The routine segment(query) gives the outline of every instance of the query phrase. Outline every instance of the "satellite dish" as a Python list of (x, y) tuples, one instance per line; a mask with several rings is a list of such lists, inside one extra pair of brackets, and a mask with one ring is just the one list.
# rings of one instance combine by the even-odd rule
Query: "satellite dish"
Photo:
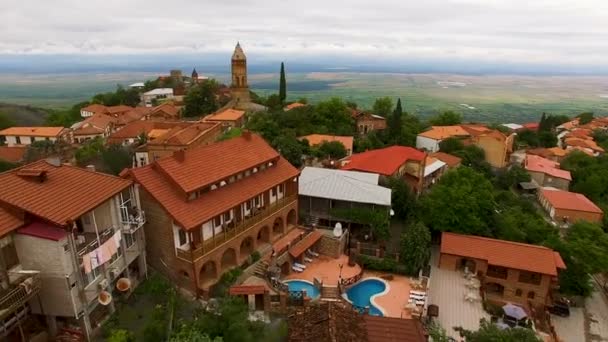
[(131, 289), (131, 282), (129, 278), (121, 278), (117, 280), (116, 286), (117, 290), (121, 292), (125, 292)]
[(339, 237), (342, 236), (343, 232), (341, 223), (339, 222), (337, 222), (333, 230), (333, 234), (335, 237)]
[(98, 302), (102, 305), (107, 306), (112, 300), (112, 295), (107, 291), (101, 291), (98, 296)]
[(394, 210), (392, 209), (390, 209), (390, 216), (394, 216), (395, 214)]

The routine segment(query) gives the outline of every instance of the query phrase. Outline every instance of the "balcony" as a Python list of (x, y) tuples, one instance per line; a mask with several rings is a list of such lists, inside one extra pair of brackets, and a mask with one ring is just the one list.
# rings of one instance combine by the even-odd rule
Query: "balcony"
[(136, 231), (144, 225), (146, 221), (145, 212), (138, 208), (130, 208), (126, 206), (120, 206), (122, 228), (123, 232), (131, 234), (135, 233)]
[(272, 204), (239, 222), (234, 225), (226, 227), (224, 231), (201, 243), (193, 249), (187, 250), (176, 248), (177, 257), (188, 262), (195, 262), (199, 259), (208, 254), (225, 243), (246, 232), (258, 223), (280, 210), (287, 205), (293, 202), (297, 199), (297, 195), (292, 195), (278, 200)]
[(114, 230), (111, 228), (99, 233), (99, 244), (97, 239), (98, 235), (95, 233), (84, 232), (86, 233), (80, 233), (75, 236), (77, 247), (78, 254), (82, 255), (93, 251), (104, 243), (113, 236)]
[(37, 295), (41, 288), (41, 282), (37, 274), (29, 275), (24, 274), (15, 281), (11, 283), (10, 287), (8, 289), (0, 291), (0, 320), (4, 320), (21, 308), (25, 306), (30, 299)]

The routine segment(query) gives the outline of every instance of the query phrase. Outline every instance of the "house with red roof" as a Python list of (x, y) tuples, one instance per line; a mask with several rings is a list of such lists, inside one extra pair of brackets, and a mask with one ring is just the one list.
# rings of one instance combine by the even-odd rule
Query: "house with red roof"
[(439, 268), (474, 274), (478, 277), (485, 298), (500, 305), (507, 303), (516, 303), (526, 307), (531, 305), (537, 309), (544, 309), (552, 304), (553, 299), (551, 293), (557, 287), (557, 278), (560, 271), (566, 267), (559, 253), (546, 247), (476, 236), (443, 232), (441, 239)]
[(0, 291), (0, 302), (5, 303), (0, 313), (0, 336), (3, 341), (16, 324), (22, 324), (28, 313), (45, 316), (51, 334), (55, 333), (58, 325), (68, 322), (88, 340), (92, 340), (93, 329), (110, 316), (108, 308), (112, 301), (111, 294), (118, 279), (127, 278), (134, 286), (146, 276), (145, 239), (142, 227), (145, 221), (145, 213), (140, 209), (138, 187), (130, 180), (84, 169), (41, 160), (0, 174), (0, 242), (3, 258), (0, 269), (0, 282), (6, 291)]
[(545, 187), (538, 192), (538, 199), (540, 203), (552, 219), (557, 222), (567, 224), (574, 223), (581, 220), (597, 223), (602, 223), (603, 211), (594, 203), (583, 194), (571, 192), (549, 187)]
[(572, 179), (570, 172), (559, 168), (560, 164), (557, 162), (532, 154), (527, 154), (524, 160), (524, 168), (530, 175), (533, 181), (542, 187), (552, 187), (568, 191), (570, 182)]
[(161, 272), (176, 280), (179, 286), (196, 293), (207, 295), (211, 285), (218, 281), (223, 273), (246, 262), (255, 250), (263, 254), (270, 253), (269, 245), (284, 236), (296, 227), (298, 215), (297, 197), (299, 172), (261, 137), (245, 130), (242, 136), (204, 146), (176, 151), (145, 166), (126, 170), (122, 175), (140, 184), (142, 205), (148, 218), (145, 228), (148, 235), (148, 262)]
[(400, 146), (395, 145), (388, 147), (364, 152), (352, 155), (341, 160), (341, 169), (379, 174), (381, 177), (381, 183), (385, 183), (389, 177), (393, 177), (401, 179), (407, 182), (416, 193), (420, 193), (423, 190), (424, 184), (426, 160), (427, 154), (412, 147)]

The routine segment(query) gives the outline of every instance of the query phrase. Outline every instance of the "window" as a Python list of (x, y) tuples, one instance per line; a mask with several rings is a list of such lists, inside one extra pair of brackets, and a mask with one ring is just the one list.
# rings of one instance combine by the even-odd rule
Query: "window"
[(498, 278), (502, 279), (506, 279), (507, 277), (508, 272), (507, 268), (498, 266), (488, 265), (487, 273), (486, 273), (488, 277)]
[(261, 205), (260, 196), (256, 196), (258, 197), (255, 197), (255, 206), (258, 207)]
[(187, 239), (187, 234), (184, 230), (180, 229), (178, 229), (178, 236), (179, 246), (183, 246), (184, 245), (188, 242)]
[(130, 248), (135, 242), (136, 241), (135, 237), (132, 234), (126, 233), (122, 235), (124, 236), (126, 248)]
[(237, 176), (237, 180), (243, 179), (241, 178), (243, 177), (242, 173), (238, 173)]
[(211, 185), (210, 189), (213, 190), (217, 189), (217, 187), (214, 183), (213, 185)]
[(271, 188), (271, 196), (275, 196), (275, 189), (273, 188)]
[(224, 222), (230, 221), (231, 217), (231, 212), (229, 211), (225, 213), (224, 214)]
[(529, 299), (534, 299), (535, 297), (535, 292), (531, 291), (529, 291), (527, 297)]
[(249, 171), (251, 170), (246, 170), (245, 173), (245, 177), (249, 176), (251, 172)]
[(216, 227), (221, 226), (221, 216), (218, 216), (214, 218), (214, 226)]
[(247, 200), (244, 204), (244, 206), (245, 210), (249, 210), (251, 206), (250, 207), (250, 202), (248, 201)]
[(522, 290), (520, 289), (516, 289), (515, 294), (515, 296), (520, 297), (522, 296)]
[(16, 136), (15, 138), (16, 142), (16, 144), (21, 144), (21, 140), (20, 136)]
[(519, 273), (519, 277), (518, 281), (522, 283), (524, 283), (536, 285), (540, 285), (541, 281), (541, 274), (533, 272), (524, 271), (520, 271)]
[(3, 255), (7, 270), (19, 264), (19, 260), (17, 254), (14, 243), (11, 241), (10, 243), (2, 247), (2, 255)]

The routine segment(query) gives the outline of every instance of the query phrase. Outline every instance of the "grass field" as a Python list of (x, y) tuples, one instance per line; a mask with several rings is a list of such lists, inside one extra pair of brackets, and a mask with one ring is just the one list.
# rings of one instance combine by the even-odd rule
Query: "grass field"
[[(425, 118), (440, 110), (453, 110), (463, 113), (466, 120), (486, 122), (524, 122), (538, 119), (543, 111), (558, 114), (574, 115), (586, 111), (592, 111), (599, 115), (608, 115), (608, 78), (587, 76), (512, 76), (488, 75), (480, 76), (429, 74), (398, 74), (318, 72), (302, 74), (287, 74), (288, 96), (291, 101), (305, 96), (312, 103), (335, 96), (357, 102), (362, 108), (370, 108), (375, 98), (383, 96), (400, 97), (406, 111)], [(124, 85), (156, 77), (158, 73), (132, 73), (123, 73), (36, 75), (0, 75), (0, 102), (32, 105), (45, 108), (64, 108), (89, 98), (96, 93), (114, 90), (117, 84)], [(252, 89), (264, 96), (278, 91), (278, 74), (252, 74), (249, 78)], [(228, 74), (205, 74), (225, 82), (229, 79)]]

